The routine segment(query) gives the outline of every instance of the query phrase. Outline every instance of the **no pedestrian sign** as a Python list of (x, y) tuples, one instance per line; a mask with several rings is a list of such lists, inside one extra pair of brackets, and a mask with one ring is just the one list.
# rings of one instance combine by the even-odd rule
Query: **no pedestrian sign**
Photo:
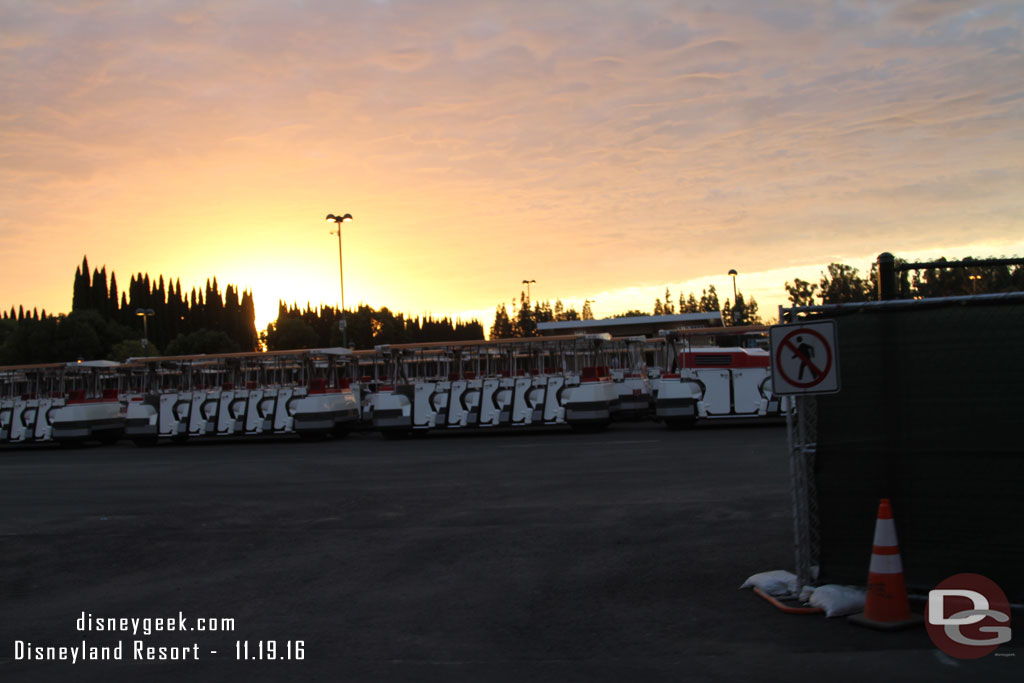
[(770, 331), (773, 393), (779, 395), (812, 394), (834, 393), (839, 391), (839, 379), (835, 321), (822, 321), (809, 323), (772, 326)]

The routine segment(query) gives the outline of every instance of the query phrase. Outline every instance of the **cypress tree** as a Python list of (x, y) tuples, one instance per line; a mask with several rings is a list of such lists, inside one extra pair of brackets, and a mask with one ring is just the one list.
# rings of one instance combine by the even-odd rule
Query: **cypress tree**
[(241, 305), (242, 309), (242, 319), (245, 326), (247, 341), (245, 348), (255, 350), (257, 347), (257, 335), (255, 327), (255, 318), (254, 303), (251, 291), (247, 290), (243, 292)]
[(112, 270), (110, 279), (109, 298), (109, 302), (106, 310), (115, 318), (119, 317), (119, 307), (118, 290), (116, 280), (116, 274)]
[(105, 265), (103, 270), (94, 269), (88, 307), (100, 311), (105, 311), (107, 307), (108, 295), (105, 269)]
[(90, 290), (89, 273), (87, 258), (83, 256), (82, 265), (76, 271), (73, 292), (72, 311), (81, 310), (88, 307), (88, 303)]

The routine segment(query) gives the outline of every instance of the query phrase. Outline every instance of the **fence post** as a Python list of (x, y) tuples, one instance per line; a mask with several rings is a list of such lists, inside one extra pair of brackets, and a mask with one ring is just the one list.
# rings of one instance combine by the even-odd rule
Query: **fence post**
[(879, 300), (890, 300), (895, 298), (896, 288), (895, 257), (890, 252), (884, 252), (878, 255), (877, 260), (878, 267), (877, 271), (878, 275), (877, 290)]

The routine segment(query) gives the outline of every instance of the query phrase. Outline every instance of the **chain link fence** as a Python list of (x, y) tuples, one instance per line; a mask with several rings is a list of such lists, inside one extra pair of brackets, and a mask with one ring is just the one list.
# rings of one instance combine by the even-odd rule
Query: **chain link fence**
[(805, 585), (813, 584), (818, 579), (820, 556), (820, 524), (818, 514), (817, 489), (814, 473), (817, 444), (817, 402), (815, 396), (794, 396), (785, 398), (785, 407), (793, 499), (794, 541), (796, 560), (796, 571), (798, 579), (797, 592)]
[(964, 572), (982, 573), (1000, 585), (1013, 602), (1024, 603), (1024, 544), (1019, 525), (1024, 516), (1024, 387), (1024, 292), (913, 301), (904, 300), (786, 309), (784, 320), (832, 319), (836, 322), (841, 388), (837, 394), (795, 397), (788, 411), (797, 571), (801, 583), (865, 584), (879, 498), (892, 500), (907, 585), (922, 594), (948, 576)]

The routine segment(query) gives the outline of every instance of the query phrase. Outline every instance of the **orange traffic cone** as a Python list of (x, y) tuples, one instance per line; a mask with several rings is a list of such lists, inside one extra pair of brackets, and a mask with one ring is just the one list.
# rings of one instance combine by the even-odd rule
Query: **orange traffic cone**
[(849, 620), (860, 625), (883, 630), (894, 630), (922, 623), (921, 616), (911, 614), (907, 594), (893, 516), (889, 500), (884, 498), (880, 501), (875, 530), (873, 549), (869, 570), (867, 593), (864, 612), (850, 616)]

